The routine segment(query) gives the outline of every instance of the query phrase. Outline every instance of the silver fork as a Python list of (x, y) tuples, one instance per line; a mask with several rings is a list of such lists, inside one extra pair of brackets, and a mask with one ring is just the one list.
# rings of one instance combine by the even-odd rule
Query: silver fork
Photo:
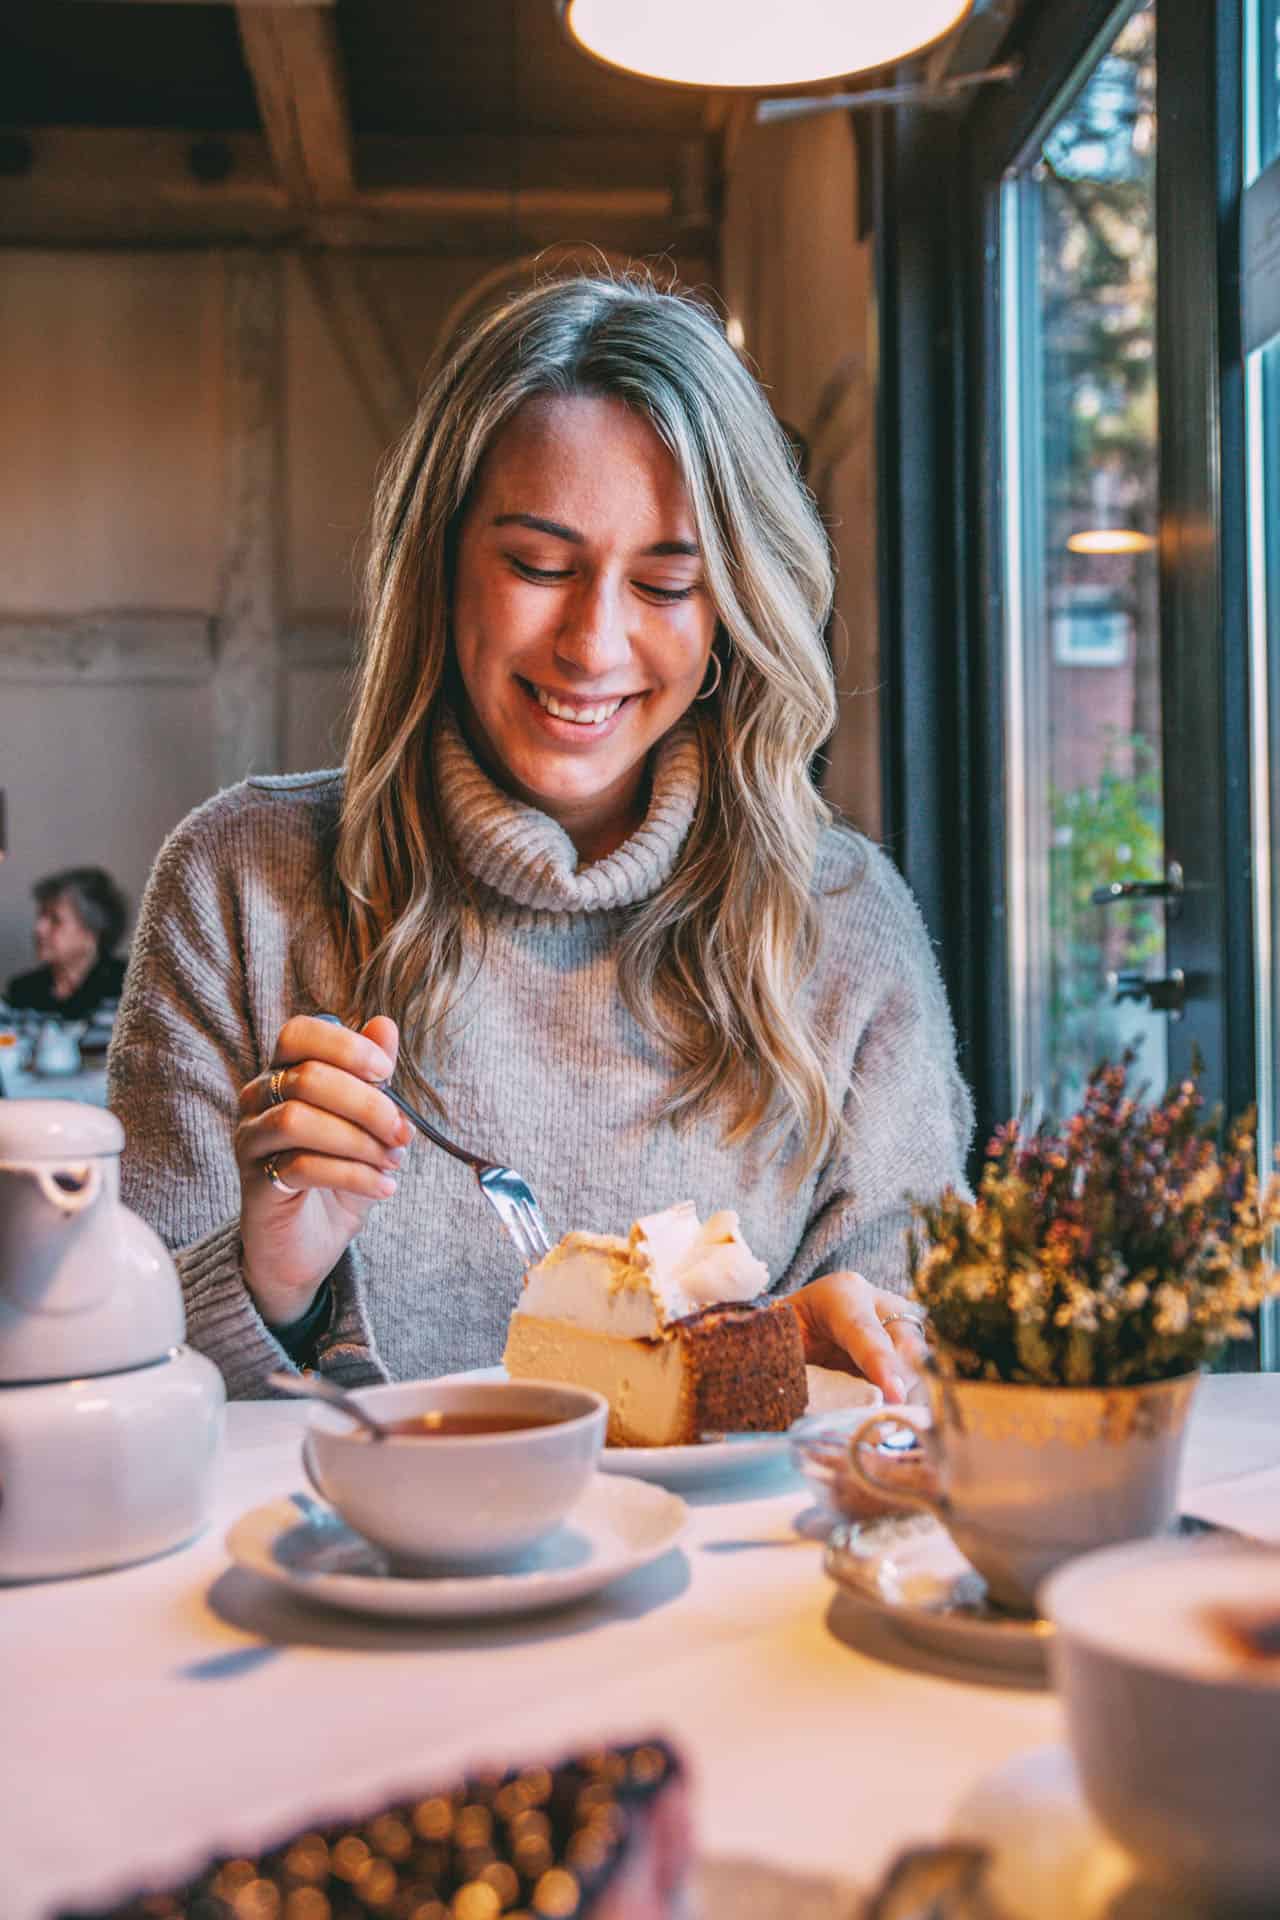
[[(530, 1185), (515, 1170), (471, 1153), (450, 1140), (401, 1096), (387, 1081), (378, 1087), (428, 1140), (472, 1169), (481, 1190), (493, 1208), (526, 1267), (535, 1263), (552, 1246), (543, 1217)], [(345, 1024), (334, 1014), (322, 1013), (315, 1017), (338, 1026)]]
[(532, 1265), (550, 1249), (551, 1244), (539, 1206), (527, 1181), (517, 1171), (471, 1153), (452, 1142), (421, 1115), (389, 1084), (382, 1083), (380, 1089), (419, 1131), (434, 1144), (471, 1168), (483, 1193), (494, 1209), (526, 1266)]

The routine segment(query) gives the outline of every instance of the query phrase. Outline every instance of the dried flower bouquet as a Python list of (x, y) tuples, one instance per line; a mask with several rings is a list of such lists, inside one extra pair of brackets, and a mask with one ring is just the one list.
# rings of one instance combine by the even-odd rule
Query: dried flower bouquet
[(993, 1135), (975, 1202), (949, 1190), (933, 1203), (917, 1204), (909, 1258), (915, 1295), (927, 1311), (935, 1369), (946, 1377), (1051, 1386), (1113, 1386), (1161, 1380), (1196, 1369), (1249, 1329), (1244, 1316), (1280, 1287), (1268, 1248), (1280, 1225), (1280, 1179), (1257, 1180), (1254, 1115), (1236, 1121), (1219, 1147), (1217, 1124), (1203, 1117), (1198, 1074), (1169, 1089), (1161, 1102), (1146, 1105), (1127, 1089), (1134, 1053), (1095, 1069), (1080, 1109), (1062, 1126), (1011, 1121)]

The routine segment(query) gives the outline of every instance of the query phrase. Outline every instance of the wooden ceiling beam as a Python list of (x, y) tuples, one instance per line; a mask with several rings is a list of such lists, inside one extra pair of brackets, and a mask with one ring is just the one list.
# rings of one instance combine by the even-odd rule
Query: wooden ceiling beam
[(639, 260), (672, 256), (704, 262), (712, 256), (716, 235), (643, 214), (611, 212), (586, 219), (543, 211), (466, 216), (446, 211), (432, 217), (419, 209), (403, 217), (363, 208), (296, 218), (288, 212), (260, 217), (221, 213), (182, 216), (171, 211), (159, 220), (123, 202), (90, 218), (74, 211), (55, 221), (44, 214), (38, 220), (6, 219), (0, 193), (0, 252), (7, 248), (113, 251), (193, 251), (215, 247), (275, 247), (503, 260), (567, 244), (596, 247), (604, 253)]
[(279, 181), (295, 206), (304, 207), (337, 205), (350, 200), (355, 190), (354, 150), (335, 15), (330, 5), (268, 7), (240, 0), (236, 10), (242, 48), (254, 86), (263, 127)]
[[(676, 209), (671, 182), (662, 183), (665, 161), (646, 184), (635, 166), (611, 171), (609, 145), (569, 138), (564, 147), (542, 151), (538, 175), (526, 174), (519, 190), (491, 183), (471, 184), (462, 170), (448, 184), (371, 186), (346, 202), (322, 207), (293, 203), (279, 182), (267, 144), (260, 134), (233, 134), (198, 138), (172, 131), (32, 129), (30, 165), (25, 173), (0, 176), (0, 245), (130, 246), (288, 245), (503, 256), (565, 241), (591, 242), (634, 255), (656, 254), (677, 244), (683, 253), (705, 255), (708, 239), (688, 213)], [(358, 152), (372, 179), (392, 179), (414, 160), (398, 143), (393, 167), (377, 141), (360, 141)], [(447, 181), (443, 140), (425, 141), (415, 164), (420, 177)], [(628, 184), (610, 184), (620, 171)]]
[[(320, 6), (333, 7), (337, 0), (238, 0), (238, 5), (269, 6), (279, 9), (315, 8)], [(97, 0), (97, 3), (114, 5), (127, 4), (174, 4), (207, 6), (210, 0)]]
[(386, 188), (443, 187), (487, 188), (507, 194), (518, 189), (612, 192), (672, 187), (685, 163), (685, 149), (694, 144), (711, 151), (712, 137), (677, 134), (514, 134), (507, 132), (474, 133), (357, 136), (357, 171), (362, 191)]
[(195, 141), (188, 135), (160, 131), (39, 128), (26, 134), (32, 154), (27, 171), (0, 176), (0, 238), (11, 244), (92, 244), (97, 236), (110, 245), (134, 238), (141, 245), (174, 239), (271, 238), (288, 229), (291, 218), (288, 200), (277, 180), (265, 142), (257, 135), (233, 134)]

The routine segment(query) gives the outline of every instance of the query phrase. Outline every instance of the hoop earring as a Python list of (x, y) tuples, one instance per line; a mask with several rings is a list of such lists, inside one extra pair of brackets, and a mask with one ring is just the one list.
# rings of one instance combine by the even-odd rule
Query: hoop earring
[(719, 689), (723, 675), (722, 663), (719, 655), (713, 651), (711, 655), (711, 663), (715, 670), (715, 678), (710, 686), (700, 691), (694, 698), (699, 701), (706, 700), (712, 697)]

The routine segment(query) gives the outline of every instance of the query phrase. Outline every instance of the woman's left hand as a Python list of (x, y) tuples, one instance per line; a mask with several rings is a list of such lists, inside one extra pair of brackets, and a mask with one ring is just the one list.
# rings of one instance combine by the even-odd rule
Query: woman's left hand
[(808, 1363), (861, 1374), (882, 1389), (887, 1404), (902, 1404), (922, 1371), (926, 1354), (921, 1309), (903, 1296), (872, 1285), (861, 1275), (850, 1271), (828, 1274), (787, 1296), (799, 1319)]

